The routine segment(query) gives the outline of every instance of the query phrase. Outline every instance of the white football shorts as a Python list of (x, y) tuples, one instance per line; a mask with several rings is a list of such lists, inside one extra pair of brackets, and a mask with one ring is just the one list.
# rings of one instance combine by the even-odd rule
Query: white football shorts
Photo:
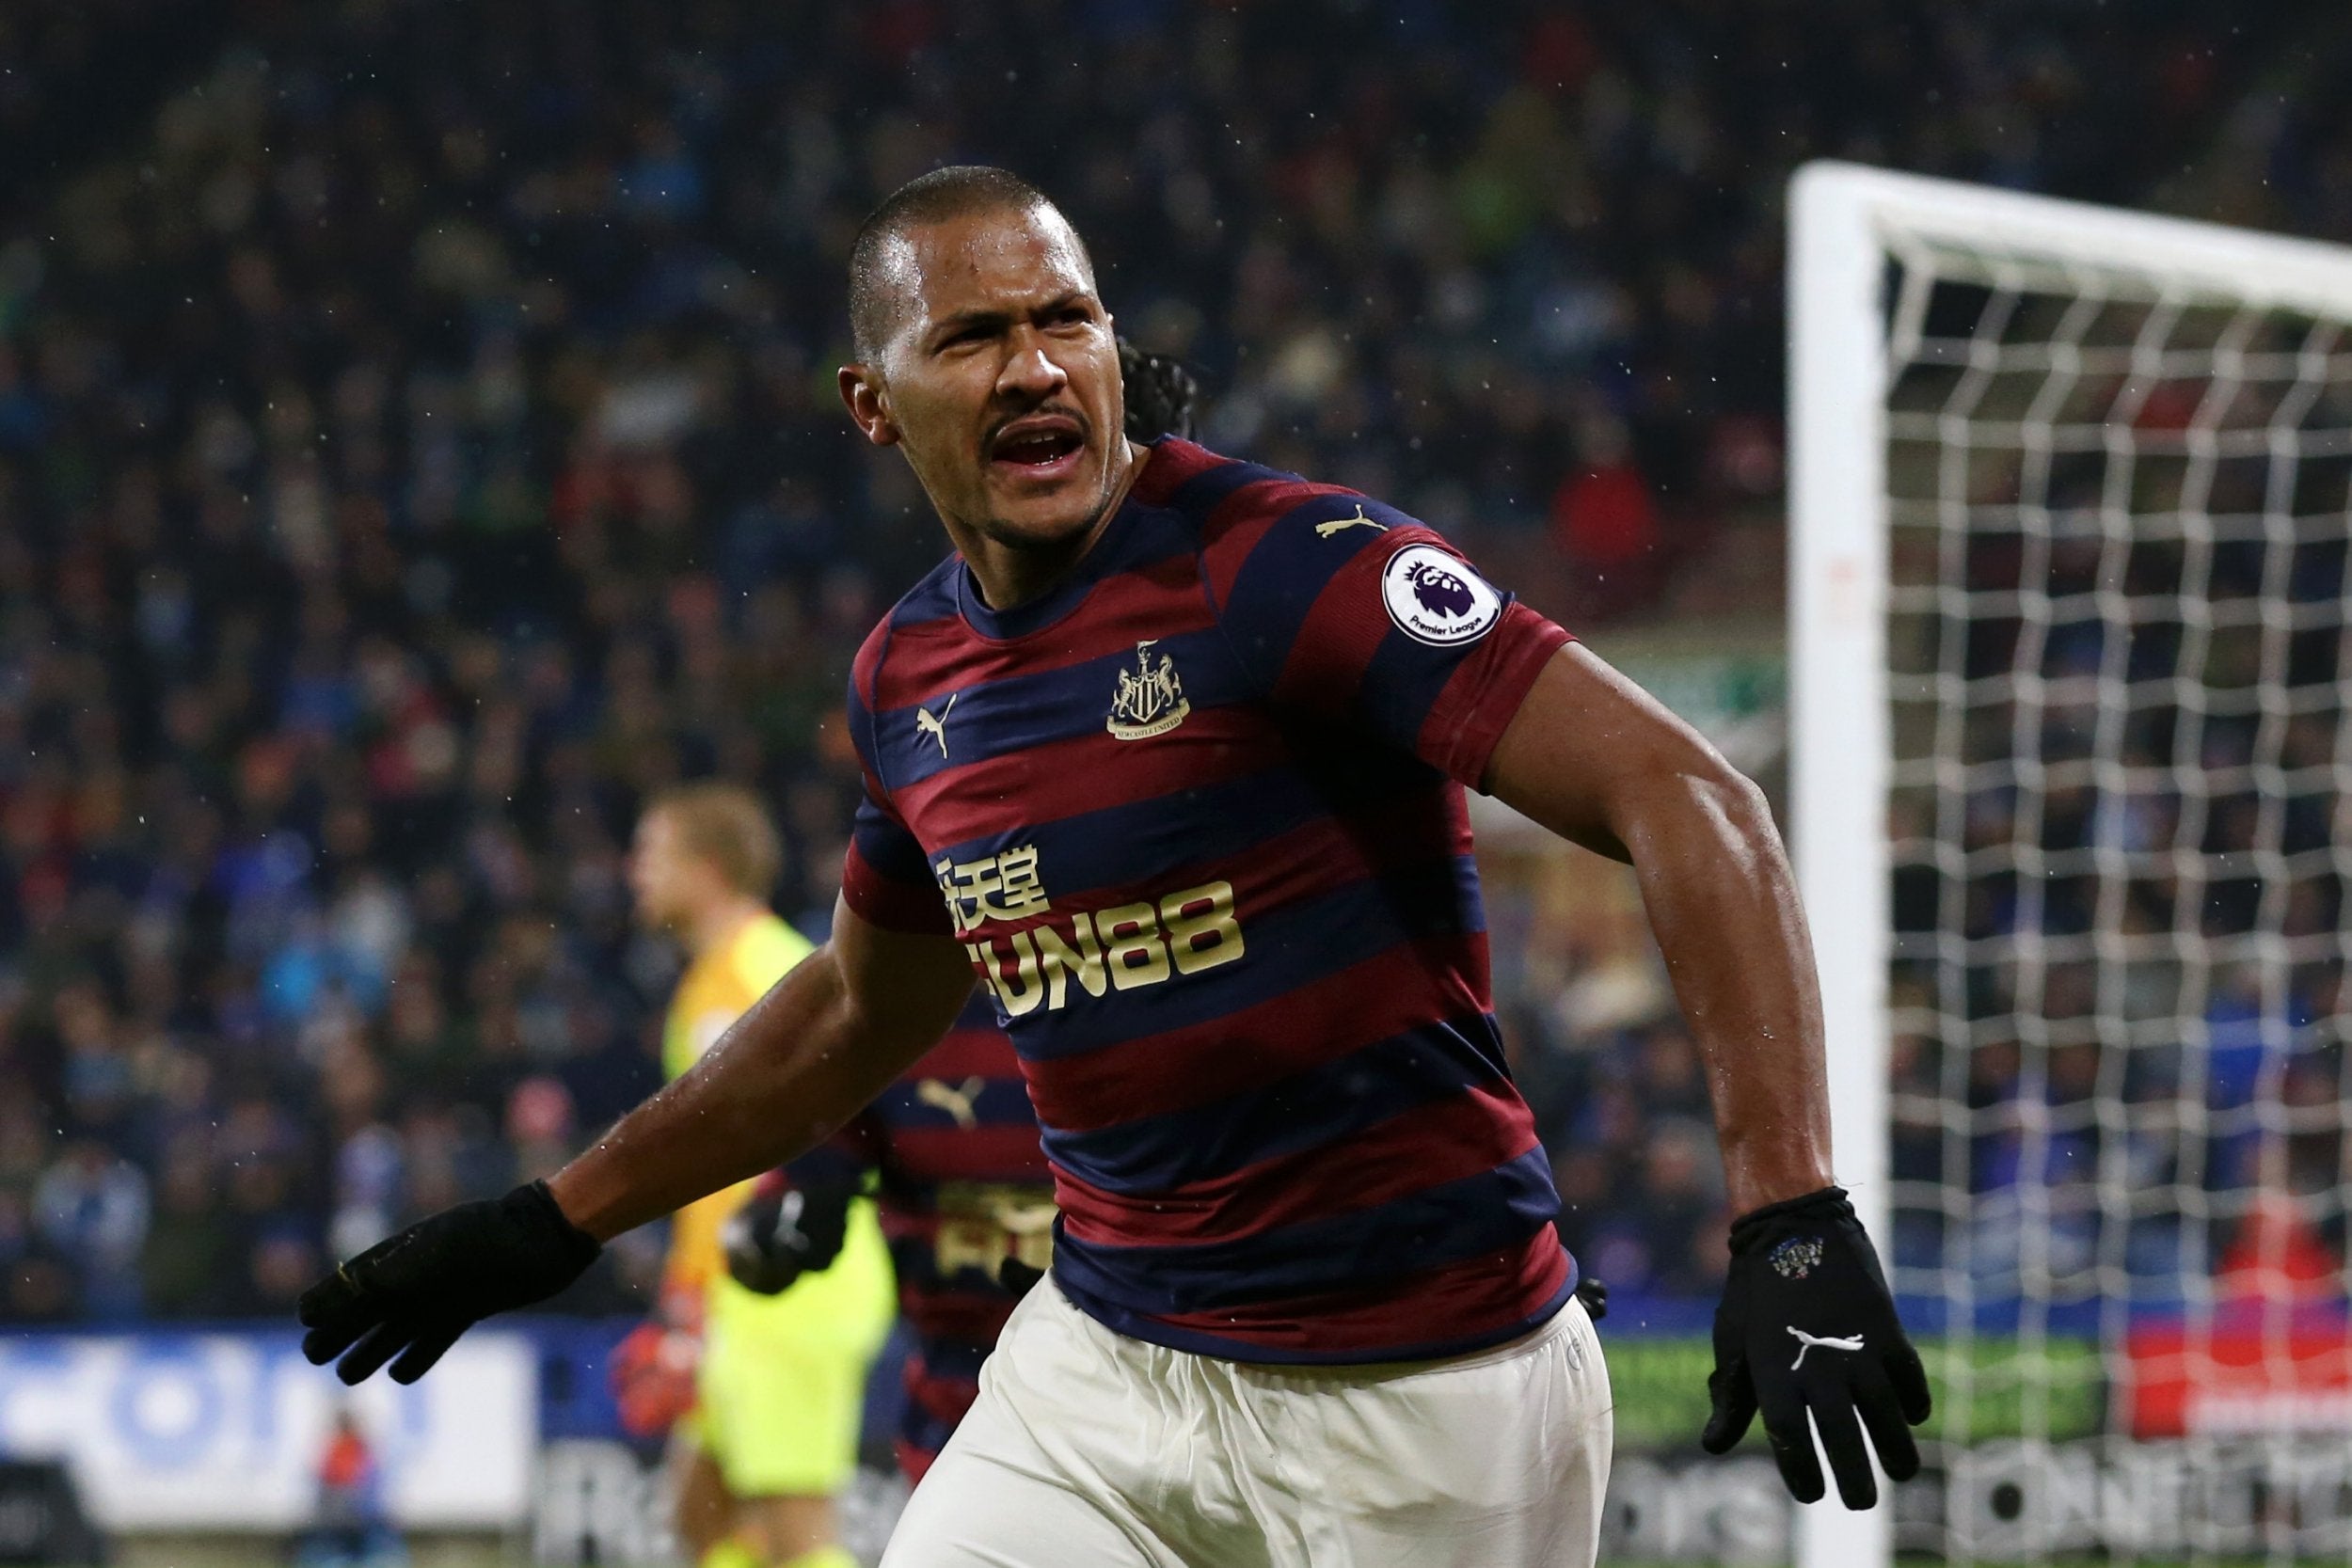
[(982, 1373), (978, 1400), (911, 1499), (883, 1558), (882, 1568), (1590, 1568), (1595, 1561), (1613, 1439), (1613, 1402), (1597, 1340), (1583, 1307), (1573, 1300), (1544, 1326), (1497, 1348), (1439, 1361), (1319, 1368), (1238, 1363), (1164, 1348), (1112, 1332), (1077, 1310), (1048, 1280), (1033, 1289), (1013, 1314)]

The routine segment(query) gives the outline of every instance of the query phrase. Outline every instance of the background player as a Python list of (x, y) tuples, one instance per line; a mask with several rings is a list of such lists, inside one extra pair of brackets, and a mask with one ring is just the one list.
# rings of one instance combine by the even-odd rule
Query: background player
[[(897, 1274), (900, 1311), (914, 1338), (905, 1372), (906, 1401), (893, 1446), (908, 1481), (918, 1482), (977, 1396), (979, 1372), (1016, 1301), (1014, 1287), (1035, 1280), (1050, 1263), (1055, 1212), (1052, 1180), (1016, 1054), (983, 990), (977, 991), (942, 1041), (812, 1160), (850, 1152), (878, 1178), (877, 1206)], [(781, 1221), (803, 1160), (787, 1172), (771, 1173), (726, 1226), (726, 1252), (733, 1277), (751, 1290), (774, 1291), (798, 1278), (802, 1257)]]
[[(676, 1530), (706, 1568), (840, 1568), (853, 1560), (839, 1544), (834, 1500), (854, 1471), (865, 1376), (892, 1320), (890, 1266), (872, 1205), (820, 1175), (803, 1181), (792, 1247), (771, 1244), (812, 1265), (780, 1294), (748, 1291), (722, 1267), (720, 1229), (752, 1191), (747, 1183), (704, 1196), (675, 1213), (658, 1314), (619, 1364), (625, 1394), (659, 1400), (665, 1369), (696, 1336), (702, 1340), (692, 1371), (693, 1404), (673, 1429), (672, 1477)], [(700, 783), (658, 797), (640, 818), (628, 869), (639, 919), (673, 933), (691, 957), (666, 1018), (662, 1060), (668, 1076), (681, 1076), (753, 1002), (812, 950), (809, 943), (765, 906), (779, 867), (778, 839), (760, 804), (746, 790)]]
[(1792, 1491), (1820, 1495), (1809, 1416), (1851, 1507), (1874, 1501), (1864, 1425), (1892, 1475), (1912, 1474), (1927, 1390), (1859, 1225), (1831, 1184), (1818, 1001), (1792, 882), (1759, 793), (1684, 726), (1391, 508), (1168, 440), (1142, 451), (1123, 439), (1114, 343), (1083, 246), (1050, 203), (1000, 170), (930, 175), (887, 201), (859, 239), (851, 285), (862, 360), (841, 372), (844, 396), (869, 440), (901, 446), (961, 552), (903, 600), (861, 656), (851, 710), (870, 790), (831, 942), (751, 1011), (707, 1061), (548, 1182), (428, 1221), (356, 1260), (306, 1300), (310, 1355), (414, 1378), (477, 1316), (536, 1298), (582, 1269), (608, 1236), (820, 1138), (934, 1041), (964, 997), (963, 951), (1013, 1019), (1062, 1197), (1054, 1277), (1016, 1312), (975, 1411), (912, 1504), (892, 1560), (913, 1563), (1231, 1560), (1504, 1563), (1591, 1560), (1607, 1464), (1609, 1399), (1527, 1114), (1500, 1064), (1460, 785), (1486, 787), (1559, 833), (1632, 863), (1708, 1068), (1738, 1225), (1719, 1333), (1711, 1448), (1736, 1441), (1759, 1407)]

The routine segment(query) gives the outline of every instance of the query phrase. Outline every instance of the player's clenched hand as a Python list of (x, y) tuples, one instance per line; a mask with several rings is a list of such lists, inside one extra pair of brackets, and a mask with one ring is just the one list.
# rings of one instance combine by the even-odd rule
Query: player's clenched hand
[(1767, 1206), (1740, 1218), (1731, 1228), (1731, 1268), (1714, 1325), (1716, 1367), (1708, 1382), (1714, 1408), (1700, 1441), (1708, 1453), (1722, 1454), (1737, 1444), (1758, 1411), (1784, 1480), (1798, 1501), (1810, 1503), (1823, 1497), (1823, 1481), (1806, 1422), (1809, 1410), (1847, 1507), (1863, 1510), (1875, 1504), (1878, 1491), (1862, 1438), (1866, 1429), (1887, 1475), (1899, 1481), (1916, 1474), (1920, 1459), (1909, 1427), (1927, 1420), (1931, 1402), (1923, 1366), (1900, 1325), (1876, 1256), (1842, 1189), (1832, 1187), (1807, 1196)]
[(814, 1180), (795, 1181), (772, 1172), (722, 1228), (722, 1245), (731, 1277), (750, 1291), (765, 1295), (780, 1294), (804, 1274), (830, 1268), (846, 1242), (850, 1205), (858, 1191), (855, 1182)]
[(316, 1366), (342, 1356), (337, 1371), (343, 1383), (357, 1385), (389, 1361), (396, 1382), (414, 1383), (471, 1325), (485, 1316), (535, 1303), (560, 1291), (587, 1269), (601, 1250), (598, 1243), (565, 1218), (543, 1181), (535, 1181), (497, 1199), (463, 1204), (427, 1218), (358, 1255), (304, 1293), (297, 1304), (305, 1356)]

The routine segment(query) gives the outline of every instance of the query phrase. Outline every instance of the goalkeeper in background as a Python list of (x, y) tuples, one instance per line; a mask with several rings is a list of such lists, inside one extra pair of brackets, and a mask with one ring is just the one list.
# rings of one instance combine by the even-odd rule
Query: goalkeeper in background
[[(779, 1294), (758, 1295), (733, 1281), (723, 1265), (720, 1232), (752, 1189), (749, 1182), (700, 1200), (676, 1213), (657, 1317), (624, 1343), (612, 1370), (626, 1421), (643, 1433), (670, 1428), (672, 1497), (677, 1534), (702, 1568), (851, 1568), (854, 1560), (839, 1543), (834, 1499), (854, 1472), (865, 1380), (896, 1308), (890, 1261), (871, 1202), (857, 1196), (855, 1168), (820, 1148), (789, 1169), (794, 1181), (780, 1246), (801, 1256), (799, 1277)], [(812, 948), (764, 903), (779, 868), (778, 838), (762, 807), (745, 789), (701, 783), (658, 796), (640, 818), (628, 868), (639, 920), (675, 935), (691, 958), (670, 1006), (663, 1037), (664, 1072), (682, 1075), (735, 1020)]]
[(824, 1147), (759, 1180), (755, 1195), (730, 1218), (724, 1232), (726, 1263), (736, 1281), (756, 1291), (782, 1289), (801, 1276), (802, 1261), (790, 1246), (791, 1227), (780, 1222), (808, 1181), (811, 1162), (847, 1161), (878, 1179), (876, 1206), (896, 1270), (900, 1314), (911, 1338), (896, 1455), (909, 1483), (918, 1482), (978, 1395), (978, 1375), (1023, 1289), (1041, 1276), (1051, 1260), (1056, 1212), (1052, 1178), (1017, 1055), (984, 990), (978, 990), (939, 1044)]

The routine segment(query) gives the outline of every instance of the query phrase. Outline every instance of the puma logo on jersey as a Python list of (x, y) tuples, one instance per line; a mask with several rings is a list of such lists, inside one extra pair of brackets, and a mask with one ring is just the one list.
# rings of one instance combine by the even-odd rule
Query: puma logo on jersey
[(1859, 1353), (1864, 1347), (1864, 1337), (1858, 1334), (1850, 1338), (1816, 1337), (1790, 1324), (1787, 1330), (1802, 1343), (1791, 1368), (1792, 1371), (1800, 1369), (1806, 1354), (1815, 1347)]
[(915, 722), (918, 733), (928, 735), (936, 739), (944, 760), (948, 754), (948, 745), (944, 730), (944, 724), (960, 696), (960, 692), (951, 695), (946, 705), (935, 718), (927, 707), (919, 707)]
[(978, 1076), (965, 1078), (960, 1089), (941, 1080), (926, 1078), (916, 1085), (916, 1100), (929, 1106), (947, 1112), (960, 1129), (969, 1131), (977, 1126), (977, 1101), (985, 1086), (985, 1079)]
[(1362, 506), (1359, 502), (1353, 516), (1327, 521), (1316, 525), (1316, 531), (1319, 537), (1327, 539), (1345, 530), (1359, 526), (1384, 531), (1388, 526), (1366, 516)]

